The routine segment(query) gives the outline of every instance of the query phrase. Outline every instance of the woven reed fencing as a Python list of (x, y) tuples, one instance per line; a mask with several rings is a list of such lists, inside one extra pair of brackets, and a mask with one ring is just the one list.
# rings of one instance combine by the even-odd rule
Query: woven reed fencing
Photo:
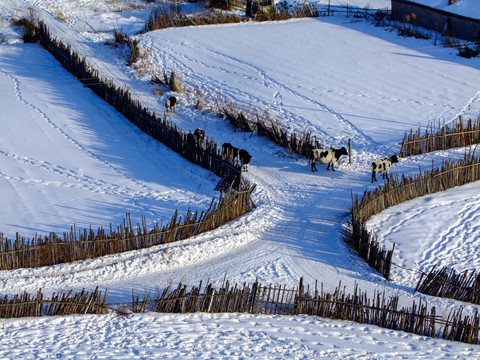
[(257, 282), (250, 285), (232, 285), (226, 280), (219, 289), (210, 284), (193, 287), (189, 290), (185, 285), (180, 284), (174, 289), (166, 288), (152, 299), (149, 293), (141, 298), (132, 292), (132, 303), (109, 303), (97, 288), (92, 294), (84, 290), (79, 294), (65, 294), (55, 295), (50, 299), (45, 299), (39, 290), (36, 297), (25, 294), (11, 298), (5, 297), (0, 303), (0, 317), (7, 318), (27, 316), (61, 315), (90, 313), (99, 314), (114, 310), (119, 314), (151, 312), (172, 313), (182, 313), (203, 312), (214, 313), (237, 312), (255, 314), (309, 315), (335, 319), (348, 320), (431, 337), (459, 341), (471, 344), (479, 344), (479, 316), (477, 312), (470, 316), (463, 316), (462, 311), (451, 311), (446, 318), (436, 315), (435, 307), (428, 308), (425, 303), (414, 301), (411, 307), (400, 307), (398, 295), (385, 298), (385, 294), (376, 293), (370, 299), (367, 294), (355, 286), (353, 294), (348, 294), (341, 284), (331, 293), (323, 291), (323, 285), (317, 286), (310, 290), (301, 278), (298, 287), (288, 288), (280, 286), (264, 286)]
[[(54, 56), (64, 68), (75, 76), (88, 88), (109, 104), (144, 132), (161, 142), (191, 162), (197, 164), (221, 177), (233, 174), (240, 174), (240, 165), (230, 159), (222, 157), (221, 149), (215, 141), (207, 136), (203, 142), (198, 142), (192, 134), (183, 132), (175, 125), (158, 116), (141, 105), (139, 101), (132, 98), (128, 90), (115, 86), (112, 80), (100, 78), (97, 70), (87, 64), (86, 59), (79, 56), (71, 47), (52, 37), (44, 23), (40, 21), (37, 27), (37, 37), (41, 45)], [(257, 114), (257, 119), (248, 119), (243, 111), (230, 110), (223, 106), (222, 113), (235, 128), (247, 132), (255, 132), (260, 136), (265, 137), (287, 150), (307, 157), (312, 148), (323, 148), (322, 144), (309, 133), (302, 134), (290, 133), (270, 119), (260, 119)]]
[[(218, 201), (213, 200), (209, 209), (201, 214), (189, 212), (182, 220), (177, 211), (167, 226), (157, 225), (151, 230), (146, 229), (144, 218), (141, 226), (137, 224), (137, 229), (133, 228), (128, 213), (124, 224), (113, 230), (111, 224), (109, 234), (103, 227), (94, 232), (91, 228), (78, 231), (73, 227), (61, 236), (51, 232), (48, 236), (36, 236), (32, 239), (27, 239), (17, 234), (14, 240), (5, 238), (0, 233), (0, 270), (8, 270), (29, 267), (45, 266), (81, 260), (138, 249), (180, 240), (214, 229), (250, 211), (254, 205), (250, 195), (256, 186), (242, 180), (237, 182), (239, 190), (222, 192)], [(213, 138), (200, 141), (190, 132), (184, 133), (174, 125), (159, 118), (131, 97), (127, 90), (114, 86), (113, 82), (98, 78), (98, 72), (87, 64), (84, 58), (80, 58), (71, 48), (51, 37), (45, 24), (39, 22), (35, 36), (46, 50), (50, 52), (64, 67), (95, 93), (112, 106), (143, 131), (166, 145), (191, 162), (199, 165), (221, 177), (233, 176), (240, 180), (240, 165), (228, 159), (223, 158)]]
[(240, 174), (240, 165), (222, 157), (221, 150), (213, 139), (207, 137), (204, 141), (197, 141), (191, 132), (186, 133), (178, 129), (176, 125), (169, 122), (142, 106), (140, 102), (132, 98), (128, 90), (115, 86), (112, 80), (100, 78), (97, 70), (87, 64), (86, 59), (79, 56), (72, 48), (53, 38), (44, 23), (38, 22), (38, 36), (40, 44), (55, 57), (58, 62), (84, 84), (88, 88), (113, 107), (127, 119), (148, 135), (161, 142), (189, 161), (202, 167), (221, 177), (232, 174)]
[(480, 306), (480, 274), (478, 274), (474, 271), (472, 272), (466, 271), (462, 273), (457, 273), (454, 269), (449, 270), (445, 267), (437, 270), (435, 266), (426, 274), (422, 273), (415, 290), (416, 291), (432, 296), (443, 297), (476, 304)]
[(200, 213), (189, 212), (182, 218), (176, 210), (169, 223), (162, 225), (157, 225), (152, 229), (147, 229), (144, 219), (134, 227), (128, 213), (122, 225), (115, 230), (110, 226), (109, 232), (100, 227), (96, 232), (90, 228), (77, 231), (73, 226), (70, 232), (65, 232), (62, 237), (52, 232), (47, 236), (26, 239), (18, 234), (14, 240), (5, 238), (0, 233), (0, 270), (9, 270), (22, 268), (46, 266), (94, 258), (134, 250), (142, 249), (162, 244), (183, 240), (201, 233), (210, 231), (250, 211), (254, 205), (251, 199), (251, 194), (255, 187), (243, 182), (244, 191), (222, 193), (220, 200), (213, 199), (209, 209)]
[(344, 234), (344, 240), (351, 249), (357, 253), (359, 257), (365, 260), (370, 267), (382, 275), (386, 280), (390, 280), (390, 273), (395, 245), (393, 246), (391, 250), (387, 250), (382, 247), (378, 241), (377, 237), (370, 234), (366, 228), (364, 223), (356, 221), (352, 221), (348, 230)]
[(392, 175), (386, 184), (377, 188), (372, 192), (365, 192), (361, 200), (355, 197), (353, 203), (353, 208), (352, 212), (356, 221), (364, 222), (373, 215), (379, 213), (387, 208), (415, 198), (469, 183), (480, 180), (480, 165), (479, 158), (473, 156), (473, 154), (469, 154), (456, 163), (451, 161), (442, 161), (442, 167), (412, 176), (408, 176), (402, 175), (400, 179), (396, 176)]
[(461, 116), (453, 124), (441, 126), (438, 130), (432, 123), (422, 135), (420, 128), (414, 133), (412, 129), (409, 134), (405, 134), (403, 142), (401, 144), (400, 157), (404, 157), (426, 153), (439, 150), (445, 150), (453, 148), (466, 146), (480, 143), (480, 115), (476, 121), (468, 120), (465, 125)]
[(403, 175), (400, 179), (392, 174), (388, 183), (377, 188), (372, 192), (365, 191), (361, 200), (356, 196), (352, 198), (352, 219), (351, 230), (345, 237), (347, 244), (365, 260), (369, 265), (380, 273), (388, 280), (390, 273), (391, 265), (395, 243), (390, 251), (381, 249), (376, 238), (366, 229), (365, 222), (372, 216), (386, 209), (417, 197), (423, 196), (475, 181), (480, 180), (480, 162), (473, 155), (467, 155), (457, 163), (449, 161), (443, 161), (442, 166), (429, 172), (420, 173), (415, 176), (407, 176)]
[(235, 129), (239, 129), (244, 132), (254, 132), (258, 135), (266, 138), (278, 145), (284, 148), (289, 152), (291, 152), (308, 157), (311, 149), (318, 148), (323, 148), (322, 143), (314, 136), (310, 133), (299, 134), (290, 132), (284, 127), (280, 125), (268, 117), (262, 118), (257, 114), (249, 118), (247, 116), (243, 111), (234, 109), (228, 109), (223, 106), (223, 114)]

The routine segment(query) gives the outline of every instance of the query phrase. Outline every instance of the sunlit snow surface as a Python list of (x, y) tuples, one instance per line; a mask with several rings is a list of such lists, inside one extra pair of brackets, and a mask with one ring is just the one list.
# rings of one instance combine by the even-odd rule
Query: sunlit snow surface
[[(142, 64), (155, 73), (173, 69), (183, 78), (188, 94), (176, 94), (181, 105), (169, 119), (185, 131), (200, 127), (220, 143), (229, 142), (254, 155), (247, 178), (256, 183), (254, 211), (214, 231), (189, 240), (160, 247), (52, 267), (0, 272), (0, 286), (5, 294), (42, 291), (47, 295), (64, 290), (107, 289), (110, 302), (131, 300), (131, 292), (154, 294), (170, 284), (181, 282), (190, 286), (209, 280), (219, 286), (225, 277), (231, 281), (296, 286), (301, 276), (312, 286), (317, 279), (330, 292), (340, 283), (352, 290), (355, 283), (373, 296), (374, 290), (399, 295), (401, 303), (408, 306), (422, 296), (412, 293), (420, 272), (434, 265), (478, 270), (478, 224), (479, 184), (475, 183), (403, 204), (373, 217), (369, 224), (388, 249), (396, 242), (392, 281), (388, 283), (345, 247), (338, 233), (349, 217), (352, 196), (383, 183), (370, 184), (370, 161), (397, 152), (406, 130), (454, 120), (458, 115), (474, 119), (480, 112), (480, 65), (477, 58), (468, 60), (430, 41), (400, 38), (394, 30), (340, 16), (259, 24), (251, 23), (165, 30), (136, 36), (147, 55)], [(124, 51), (106, 45), (115, 28), (135, 35), (151, 10), (113, 11), (124, 2), (94, 1), (0, 1), (2, 33), (11, 44), (0, 44), (0, 102), (2, 130), (0, 134), (0, 192), (3, 205), (0, 230), (8, 237), (67, 232), (71, 226), (99, 228), (119, 225), (127, 212), (136, 224), (144, 214), (149, 225), (168, 220), (174, 211), (203, 210), (209, 206), (218, 178), (194, 165), (147, 137), (77, 81), (38, 45), (21, 45), (16, 30), (9, 27), (9, 18), (24, 13), (31, 4), (59, 39), (74, 46), (102, 75), (130, 88), (133, 96), (159, 114), (163, 114), (165, 97), (153, 96), (153, 85), (125, 64)], [(141, 314), (126, 317), (106, 316), (77, 316), (1, 321), (0, 357), (8, 358), (150, 358), (154, 357), (191, 358), (474, 358), (479, 347), (421, 337), (363, 325), (305, 317), (272, 317), (235, 314), (199, 314), (181, 315)], [(233, 102), (267, 111), (292, 131), (311, 131), (327, 146), (344, 146), (353, 139), (352, 164), (344, 157), (334, 173), (322, 166), (312, 174), (305, 158), (289, 153), (256, 135), (235, 132), (225, 120), (193, 108), (192, 92), (197, 88), (214, 99), (217, 93)], [(443, 159), (459, 160), (469, 149), (459, 149), (401, 159), (391, 172), (413, 174), (440, 165)], [(463, 306), (466, 315), (476, 308), (444, 299), (427, 298), (438, 314)], [(61, 11), (67, 23), (57, 21), (49, 14)], [(370, 0), (370, 6), (386, 7)]]

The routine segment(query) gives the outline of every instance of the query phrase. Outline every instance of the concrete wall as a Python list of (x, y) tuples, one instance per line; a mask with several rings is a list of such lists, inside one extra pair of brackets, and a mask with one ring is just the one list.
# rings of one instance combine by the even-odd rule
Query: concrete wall
[(444, 35), (453, 37), (464, 40), (473, 41), (480, 41), (480, 20), (466, 17), (450, 13), (432, 8), (406, 0), (391, 0), (392, 10), (392, 19), (397, 21), (409, 23), (415, 26), (420, 26), (428, 29), (435, 30)]

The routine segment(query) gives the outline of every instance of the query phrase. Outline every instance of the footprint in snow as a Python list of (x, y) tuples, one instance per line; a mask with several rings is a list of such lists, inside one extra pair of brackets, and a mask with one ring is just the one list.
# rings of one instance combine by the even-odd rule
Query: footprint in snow
[(283, 105), (283, 98), (280, 92), (278, 91), (274, 93), (273, 97), (275, 100), (274, 104), (277, 105)]

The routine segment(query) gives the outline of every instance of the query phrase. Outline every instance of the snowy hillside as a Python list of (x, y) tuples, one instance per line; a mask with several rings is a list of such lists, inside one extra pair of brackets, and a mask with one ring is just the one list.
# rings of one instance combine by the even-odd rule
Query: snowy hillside
[[(480, 206), (477, 183), (392, 208), (371, 220), (371, 226), (388, 247), (396, 243), (392, 281), (387, 282), (346, 247), (339, 234), (350, 214), (351, 196), (376, 187), (370, 182), (370, 163), (375, 158), (397, 153), (405, 131), (434, 122), (451, 122), (458, 116), (475, 119), (480, 113), (480, 64), (477, 59), (465, 59), (429, 41), (399, 38), (394, 30), (340, 16), (264, 23), (178, 28), (135, 35), (145, 53), (142, 66), (152, 72), (175, 71), (184, 81), (188, 93), (178, 94), (179, 108), (168, 118), (186, 131), (200, 127), (220, 143), (229, 142), (254, 154), (247, 178), (256, 184), (254, 211), (214, 231), (181, 242), (108, 257), (50, 267), (0, 272), (0, 282), (4, 295), (42, 290), (47, 294), (64, 290), (107, 289), (110, 302), (130, 301), (132, 293), (155, 293), (173, 283), (195, 284), (209, 280), (218, 285), (225, 278), (237, 283), (255, 282), (295, 286), (302, 275), (307, 283), (321, 282), (329, 292), (340, 283), (353, 290), (354, 283), (373, 296), (374, 291), (398, 295), (404, 305), (423, 298), (441, 314), (460, 307), (469, 315), (479, 307), (446, 299), (431, 298), (413, 292), (419, 271), (436, 264), (467, 269), (479, 268), (478, 243), (480, 232), (475, 210)], [(68, 231), (71, 225), (94, 228), (119, 224), (127, 211), (136, 222), (144, 214), (149, 224), (164, 221), (176, 210), (204, 210), (216, 193), (212, 190), (219, 179), (180, 158), (162, 145), (151, 140), (80, 84), (38, 45), (20, 43), (8, 20), (33, 6), (55, 36), (77, 49), (101, 74), (130, 89), (133, 95), (152, 110), (162, 115), (166, 95), (156, 96), (146, 76), (126, 66), (123, 50), (106, 45), (115, 28), (134, 35), (148, 16), (151, 8), (108, 12), (116, 1), (25, 1), (1, 0), (2, 32), (11, 44), (0, 44), (0, 107), (2, 111), (0, 190), (4, 206), (0, 229), (6, 236)], [(374, 327), (311, 317), (272, 317), (237, 314), (196, 314), (184, 315), (140, 314), (123, 317), (112, 315), (0, 320), (3, 336), (0, 340), (0, 355), (6, 358), (60, 357), (65, 358), (317, 358), (475, 358), (479, 347), (421, 337)], [(327, 146), (343, 146), (352, 138), (352, 165), (344, 157), (335, 172), (327, 172), (325, 165), (312, 174), (305, 158), (291, 154), (259, 136), (234, 131), (227, 122), (211, 113), (194, 109), (191, 95), (196, 88), (214, 100), (217, 94), (234, 103), (267, 111), (291, 130), (313, 132)], [(445, 158), (462, 158), (466, 148), (401, 159), (392, 172), (410, 174), (430, 168)], [(62, 10), (66, 23), (54, 19), (55, 9)]]

